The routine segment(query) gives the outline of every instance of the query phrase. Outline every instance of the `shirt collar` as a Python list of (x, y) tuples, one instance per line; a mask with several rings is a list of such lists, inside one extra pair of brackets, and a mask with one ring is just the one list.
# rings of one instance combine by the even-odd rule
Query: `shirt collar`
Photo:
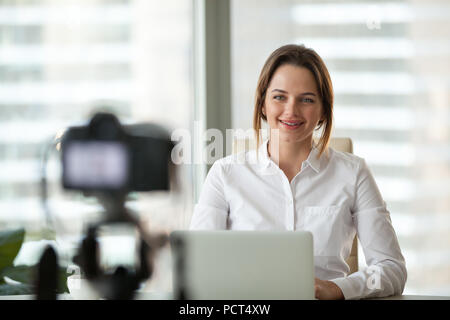
[(270, 164), (272, 161), (269, 156), (268, 153), (267, 147), (268, 143), (268, 139), (267, 139), (263, 141), (263, 143), (259, 146), (258, 153), (258, 157), (261, 164), (263, 168), (267, 168)]
[[(315, 142), (314, 142), (310, 153), (308, 157), (302, 164), (302, 169), (308, 165), (317, 173), (320, 171), (321, 165), (321, 157), (319, 157), (319, 151)], [(265, 139), (258, 149), (258, 154), (259, 160), (263, 168), (269, 167), (270, 163), (274, 163), (276, 165), (269, 157), (267, 145), (269, 140)]]
[(314, 142), (310, 153), (308, 157), (304, 162), (304, 163), (308, 164), (317, 174), (320, 170), (321, 164), (321, 159), (319, 156), (319, 149), (318, 151), (317, 146)]

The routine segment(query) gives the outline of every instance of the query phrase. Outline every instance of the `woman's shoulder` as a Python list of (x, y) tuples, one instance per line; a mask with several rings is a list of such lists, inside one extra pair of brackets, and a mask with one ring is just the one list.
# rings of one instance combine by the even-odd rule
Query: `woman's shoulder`
[(219, 159), (214, 162), (213, 166), (219, 167), (226, 171), (229, 171), (237, 168), (242, 169), (242, 166), (247, 167), (252, 165), (256, 165), (260, 163), (261, 159), (258, 159), (256, 150), (250, 150), (248, 151), (241, 151), (227, 156)]
[(328, 148), (329, 154), (329, 160), (331, 164), (347, 167), (347, 168), (356, 170), (362, 165), (360, 164), (364, 162), (363, 158), (351, 153), (342, 151), (339, 151), (331, 147)]

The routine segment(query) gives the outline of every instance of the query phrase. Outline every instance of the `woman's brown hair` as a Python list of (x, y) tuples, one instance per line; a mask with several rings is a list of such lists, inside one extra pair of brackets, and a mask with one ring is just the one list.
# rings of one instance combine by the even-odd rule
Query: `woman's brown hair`
[(333, 91), (331, 79), (325, 64), (319, 55), (313, 49), (307, 48), (303, 45), (290, 44), (281, 47), (274, 51), (265, 62), (258, 80), (255, 98), (255, 105), (253, 123), (253, 128), (255, 131), (257, 147), (261, 141), (260, 128), (261, 130), (261, 119), (268, 121), (262, 110), (266, 96), (266, 92), (275, 71), (281, 66), (287, 64), (307, 68), (314, 76), (323, 108), (324, 116), (324, 120), (319, 121), (317, 129), (324, 127), (322, 134), (318, 142), (319, 152), (319, 158), (327, 149), (331, 135), (333, 112)]

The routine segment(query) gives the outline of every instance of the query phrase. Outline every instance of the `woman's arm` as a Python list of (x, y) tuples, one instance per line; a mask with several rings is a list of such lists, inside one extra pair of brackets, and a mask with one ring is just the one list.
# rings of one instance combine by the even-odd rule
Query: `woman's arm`
[(228, 204), (225, 198), (223, 178), (223, 169), (220, 160), (215, 162), (209, 171), (204, 183), (198, 202), (195, 206), (189, 229), (196, 230), (223, 230), (227, 228), (227, 220), (229, 208)]
[(353, 208), (353, 221), (366, 258), (368, 268), (352, 274), (347, 277), (332, 280), (342, 291), (346, 299), (355, 299), (371, 297), (379, 297), (402, 294), (405, 285), (407, 276), (404, 257), (401, 252), (395, 231), (392, 225), (389, 212), (384, 202), (374, 179), (364, 160), (361, 160), (355, 184), (355, 200)]
[(343, 300), (344, 296), (342, 291), (334, 282), (330, 281), (323, 280), (316, 278), (315, 279), (315, 298), (319, 300)]

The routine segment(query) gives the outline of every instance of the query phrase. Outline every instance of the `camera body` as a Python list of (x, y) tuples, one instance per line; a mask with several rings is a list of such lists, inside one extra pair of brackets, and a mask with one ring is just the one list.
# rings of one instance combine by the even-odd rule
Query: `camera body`
[(86, 126), (70, 126), (61, 139), (62, 171), (62, 182), (65, 189), (102, 192), (120, 192), (165, 190), (169, 189), (170, 180), (171, 152), (173, 144), (168, 133), (160, 126), (148, 123), (144, 124), (121, 125), (117, 117), (109, 113), (97, 113)]

